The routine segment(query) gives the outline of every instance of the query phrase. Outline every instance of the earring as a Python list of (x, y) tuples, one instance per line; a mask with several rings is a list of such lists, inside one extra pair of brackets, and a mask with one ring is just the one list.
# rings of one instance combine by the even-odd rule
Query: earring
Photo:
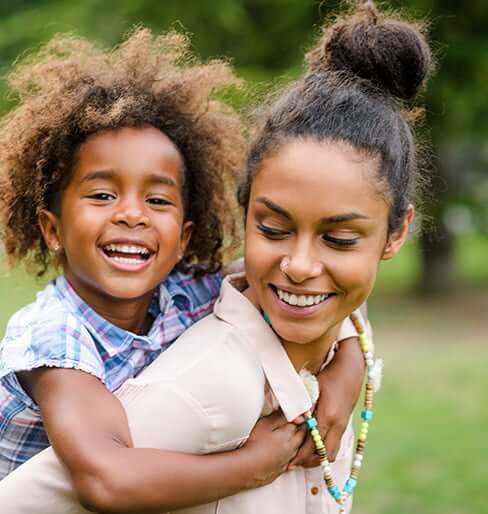
[(289, 256), (284, 256), (281, 261), (280, 264), (280, 270), (284, 273), (286, 274), (288, 266), (290, 265), (291, 260)]
[(61, 247), (59, 244), (60, 243), (55, 243), (52, 248), (52, 250), (54, 253), (58, 253), (60, 251)]

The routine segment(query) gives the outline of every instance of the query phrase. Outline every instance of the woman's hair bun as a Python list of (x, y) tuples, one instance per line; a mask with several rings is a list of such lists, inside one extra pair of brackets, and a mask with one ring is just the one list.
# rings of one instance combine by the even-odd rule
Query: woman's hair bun
[(411, 99), (418, 93), (432, 66), (432, 55), (429, 46), (418, 25), (395, 18), (390, 18), (379, 12), (371, 0), (362, 3), (350, 14), (337, 19), (332, 25), (324, 28), (324, 33), (318, 45), (307, 54), (307, 61), (310, 72), (337, 71), (346, 71), (370, 81), (380, 88), (401, 99)]

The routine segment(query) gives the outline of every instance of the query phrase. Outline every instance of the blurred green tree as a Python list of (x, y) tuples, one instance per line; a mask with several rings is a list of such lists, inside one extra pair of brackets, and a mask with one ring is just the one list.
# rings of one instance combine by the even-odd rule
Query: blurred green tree
[[(136, 23), (142, 23), (156, 31), (182, 27), (194, 35), (193, 44), (203, 58), (218, 56), (232, 58), (243, 76), (256, 80), (267, 80), (282, 75), (295, 76), (300, 68), (304, 52), (319, 29), (321, 20), (341, 7), (341, 1), (265, 0), (187, 0), (180, 2), (164, 2), (153, 0), (55, 0), (0, 0), (0, 68), (4, 73), (17, 56), (29, 48), (36, 47), (57, 32), (73, 32), (109, 45), (119, 42), (122, 35)], [(432, 136), (435, 159), (433, 169), (433, 195), (426, 205), (426, 212), (432, 218), (434, 230), (424, 230), (421, 239), (423, 271), (420, 283), (422, 290), (428, 292), (444, 290), (455, 285), (454, 247), (455, 227), (461, 230), (458, 213), (466, 212), (486, 230), (488, 225), (488, 176), (482, 160), (487, 160), (488, 106), (485, 81), (488, 76), (488, 39), (486, 32), (488, 13), (485, 0), (461, 3), (456, 0), (392, 0), (387, 4), (432, 20), (432, 40), (437, 49), (440, 66), (426, 93), (427, 123)], [(6, 112), (15, 100), (1, 95), (0, 110)], [(0, 93), (6, 90), (3, 82)], [(461, 211), (463, 206), (470, 211)]]

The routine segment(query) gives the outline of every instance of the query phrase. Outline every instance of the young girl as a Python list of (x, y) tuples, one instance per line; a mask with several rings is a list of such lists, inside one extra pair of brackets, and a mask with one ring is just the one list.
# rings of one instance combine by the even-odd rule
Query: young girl
[[(206, 502), (270, 481), (288, 465), (303, 437), (303, 431), (274, 416), (261, 425), (241, 451), (204, 457), (133, 448), (124, 411), (112, 393), (147, 366), (185, 329), (211, 311), (221, 280), (214, 272), (220, 268), (225, 228), (233, 227), (233, 212), (226, 190), (241, 162), (243, 144), (238, 116), (214, 97), (214, 92), (237, 83), (224, 63), (192, 64), (185, 39), (176, 34), (154, 39), (147, 31), (139, 30), (114, 52), (104, 53), (83, 40), (62, 37), (17, 67), (11, 78), (21, 103), (2, 123), (0, 138), (3, 180), (1, 205), (3, 238), (8, 256), (15, 262), (30, 258), (42, 273), (57, 262), (64, 273), (48, 285), (33, 304), (13, 315), (0, 348), (0, 475), (4, 476), (52, 443), (82, 495), (94, 495), (107, 490), (129, 506), (145, 505), (148, 500), (160, 510)], [(350, 410), (360, 374), (345, 359), (337, 360), (344, 379), (329, 373), (335, 383), (351, 384), (344, 396), (323, 406), (332, 409), (341, 402)], [(153, 423), (150, 410), (144, 415), (144, 425)], [(202, 347), (213, 342), (211, 337), (201, 340)], [(125, 483), (117, 482), (122, 473)]]
[[(366, 300), (374, 285), (379, 261), (392, 258), (404, 243), (414, 212), (411, 202), (417, 185), (415, 147), (411, 130), (400, 108), (400, 99), (412, 99), (423, 83), (431, 64), (429, 48), (417, 27), (399, 20), (384, 18), (370, 2), (328, 28), (324, 37), (309, 55), (309, 72), (269, 108), (252, 147), (239, 199), (246, 212), (246, 277), (225, 280), (213, 313), (187, 331), (171, 349), (133, 380), (128, 380), (119, 392), (127, 414), (134, 444), (202, 454), (240, 446), (259, 416), (281, 407), (288, 420), (304, 414), (321, 458), (321, 466), (310, 469), (295, 467), (268, 485), (183, 512), (195, 514), (249, 514), (258, 512), (310, 514), (348, 510), (361, 465), (372, 411), (372, 377), (368, 377), (364, 420), (352, 465), (352, 435), (349, 428), (335, 464), (330, 464), (310, 411), (313, 402), (297, 371), (306, 368), (315, 375), (331, 360), (340, 325)], [(70, 483), (49, 449), (9, 476), (0, 486), (0, 502), (10, 514), (83, 512), (70, 490)], [(98, 496), (85, 504), (97, 511), (121, 512), (130, 501), (105, 492), (101, 483)], [(362, 335), (362, 344), (370, 375), (372, 366), (371, 346)], [(17, 500), (15, 491), (27, 486), (35, 499)], [(137, 511), (156, 511), (155, 499), (148, 497)], [(143, 414), (151, 411), (153, 424), (148, 425)], [(355, 326), (363, 332), (365, 322), (355, 319)], [(189, 471), (188, 490), (193, 477)]]

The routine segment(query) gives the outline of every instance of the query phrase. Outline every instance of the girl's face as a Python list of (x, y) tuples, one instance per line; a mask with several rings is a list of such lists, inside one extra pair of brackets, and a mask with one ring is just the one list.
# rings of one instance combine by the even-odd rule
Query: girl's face
[(388, 205), (375, 180), (378, 163), (376, 159), (365, 156), (343, 143), (297, 139), (283, 145), (277, 153), (264, 160), (252, 183), (246, 226), (246, 271), (252, 300), (268, 315), (274, 329), (283, 340), (298, 343), (315, 342), (333, 333), (340, 322), (364, 302), (372, 290), (380, 260), (390, 258), (399, 250), (405, 239), (414, 212), (410, 210), (400, 231), (387, 238)]
[(154, 289), (171, 270), (182, 256), (191, 234), (191, 222), (184, 223), (184, 208), (182, 198), (183, 177), (181, 156), (172, 142), (159, 129), (150, 128), (123, 128), (99, 132), (91, 136), (79, 147), (71, 181), (63, 193), (59, 215), (44, 210), (39, 219), (48, 246), (52, 249), (58, 245), (63, 253), (65, 275), (80, 296), (93, 305), (100, 305), (103, 300), (149, 300)]

